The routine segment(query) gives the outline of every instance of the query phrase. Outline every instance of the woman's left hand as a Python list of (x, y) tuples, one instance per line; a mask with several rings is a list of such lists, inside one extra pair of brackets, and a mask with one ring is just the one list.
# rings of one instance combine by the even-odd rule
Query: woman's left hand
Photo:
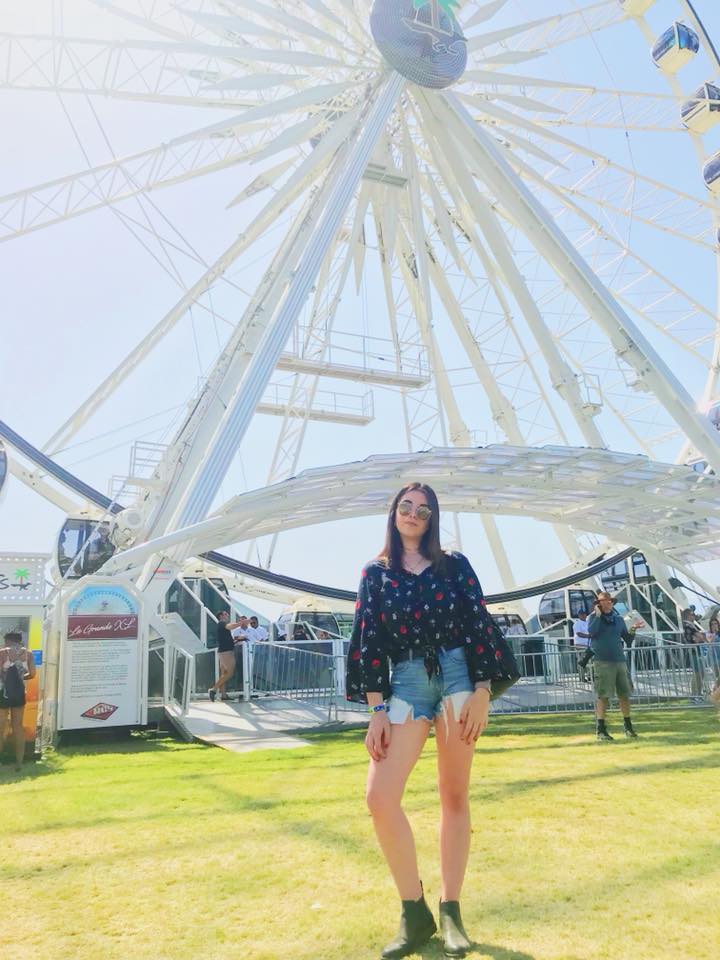
[(466, 701), (460, 713), (459, 722), (462, 728), (461, 739), (468, 744), (474, 743), (487, 727), (490, 698), (490, 690), (480, 687)]

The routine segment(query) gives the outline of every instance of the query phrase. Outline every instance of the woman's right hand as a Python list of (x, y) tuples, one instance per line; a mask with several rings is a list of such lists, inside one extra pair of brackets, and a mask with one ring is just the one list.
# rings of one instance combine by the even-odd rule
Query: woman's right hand
[(376, 761), (386, 758), (391, 736), (391, 724), (386, 711), (379, 711), (371, 716), (369, 725), (365, 740), (365, 744), (368, 752), (371, 758)]

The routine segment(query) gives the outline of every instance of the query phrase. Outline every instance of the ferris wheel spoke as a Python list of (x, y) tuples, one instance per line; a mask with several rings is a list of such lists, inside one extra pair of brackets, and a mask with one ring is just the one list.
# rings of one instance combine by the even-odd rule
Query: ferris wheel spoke
[[(228, 110), (261, 105), (257, 99), (239, 98), (233, 94), (240, 91), (256, 97), (272, 87), (283, 86), (293, 88), (308, 78), (291, 63), (286, 65), (295, 72), (270, 74), (259, 72), (262, 65), (254, 55), (224, 56), (228, 48), (146, 43), (113, 43), (85, 38), (80, 39), (0, 33), (0, 89), (56, 92), (109, 97), (114, 99), (178, 106), (198, 106)], [(283, 63), (275, 50), (272, 54), (276, 61)], [(322, 61), (319, 68), (327, 73), (327, 65)], [(238, 48), (229, 48), (230, 53), (234, 54)], [(339, 73), (344, 74), (348, 68), (343, 67)]]
[(515, 154), (509, 158), (514, 168), (531, 178), (541, 190), (550, 192), (572, 205), (575, 210), (584, 209), (577, 201), (605, 210), (623, 218), (626, 224), (636, 221), (663, 233), (710, 251), (716, 249), (709, 239), (712, 222), (712, 206), (658, 182), (638, 175), (609, 161), (606, 157), (596, 155), (586, 168), (577, 169), (566, 167), (562, 174), (554, 170), (552, 176), (542, 174)]
[(694, 402), (682, 384), (638, 329), (576, 253), (556, 226), (544, 212), (483, 130), (475, 124), (459, 102), (445, 93), (444, 98), (449, 107), (452, 127), (470, 151), (472, 143), (483, 158), (485, 176), (492, 181), (493, 190), (506, 208), (510, 210), (554, 268), (567, 282), (585, 308), (596, 317), (620, 356), (634, 368), (641, 383), (656, 395), (710, 463), (720, 470), (720, 438), (710, 425), (697, 414)]
[(327, 163), (326, 155), (344, 140), (346, 130), (343, 126), (339, 131), (335, 127), (331, 133), (295, 172), (282, 191), (270, 200), (255, 218), (252, 224), (247, 230), (182, 298), (135, 350), (126, 358), (85, 403), (56, 433), (48, 443), (54, 450), (63, 445), (86, 421), (172, 328), (195, 300), (203, 292), (236, 261), (297, 198), (309, 181), (316, 179), (323, 171)]
[[(345, 56), (348, 52), (347, 44), (333, 35), (311, 23), (307, 19), (289, 13), (277, 6), (273, 7), (268, 4), (257, 3), (252, 0), (235, 0), (234, 5), (244, 7), (253, 12), (270, 24), (276, 24), (290, 31), (293, 36), (299, 34), (313, 41), (318, 41), (324, 46), (333, 48)], [(242, 39), (244, 25), (248, 21), (240, 21), (235, 15), (227, 16), (190, 12), (189, 15), (207, 23), (213, 22), (222, 29), (229, 30)], [(277, 37), (278, 28), (273, 26), (270, 35)], [(369, 52), (367, 44), (364, 51)]]
[[(505, 330), (511, 331), (517, 345), (517, 367), (522, 362), (529, 375), (533, 387), (531, 402), (537, 413), (541, 408), (546, 411), (558, 437), (567, 443), (568, 439), (560, 423), (557, 412), (548, 397), (539, 374), (523, 345), (523, 341), (517, 330), (511, 308), (499, 282), (503, 275), (503, 266), (496, 258), (492, 261), (475, 232), (476, 217), (466, 197), (461, 194), (456, 186), (460, 181), (442, 150), (440, 140), (429, 140), (428, 144), (432, 153), (433, 163), (442, 176), (447, 190), (452, 197), (460, 219), (459, 228), (476, 254), (500, 304)], [(534, 306), (530, 297), (522, 297), (518, 302), (524, 315), (529, 311), (531, 319), (535, 321)], [(501, 382), (503, 375), (496, 367), (495, 374)], [(501, 243), (500, 250), (505, 255), (506, 249)], [(437, 132), (430, 126), (432, 134), (437, 136)], [(478, 331), (474, 334), (481, 342)]]
[[(507, 286), (511, 289), (536, 342), (540, 347), (549, 370), (553, 386), (566, 404), (588, 445), (595, 447), (604, 447), (604, 442), (593, 420), (592, 410), (583, 402), (575, 376), (561, 356), (554, 341), (549, 337), (542, 317), (513, 256), (505, 235), (487, 201), (479, 191), (468, 171), (454, 153), (447, 157), (453, 175), (464, 194), (475, 221), (479, 226), (499, 266)], [(435, 155), (439, 162), (442, 139), (439, 135), (442, 121), (438, 117), (436, 126), (434, 109), (424, 98), (421, 105), (429, 126), (433, 129), (437, 145)]]
[[(576, 203), (573, 197), (538, 177), (531, 167), (522, 164), (523, 172), (543, 186), (550, 194), (560, 200), (565, 208), (571, 211), (617, 252), (607, 267), (613, 292), (635, 311), (639, 313), (660, 332), (673, 338), (677, 347), (707, 362), (697, 348), (713, 339), (717, 325), (716, 318), (711, 310), (690, 296), (683, 287), (661, 273), (618, 238), (601, 229), (595, 217)], [(640, 292), (636, 289), (648, 279), (653, 287), (653, 298), (648, 298), (645, 286)], [(671, 331), (680, 323), (686, 325), (682, 336), (677, 336)], [(618, 277), (618, 257), (628, 268)], [(653, 306), (659, 302), (663, 309), (655, 316)], [(691, 318), (696, 318), (696, 327), (690, 327)], [(643, 303), (638, 302), (639, 292)], [(677, 305), (671, 310), (672, 302)]]
[[(328, 254), (318, 279), (308, 326), (297, 334), (302, 359), (310, 363), (324, 363), (329, 352), (329, 339), (335, 323), (337, 312), (353, 261), (353, 250), (363, 223), (356, 212), (347, 222), (347, 242), (344, 249), (336, 245)], [(319, 375), (305, 373), (294, 376), (287, 407), (287, 411), (282, 423), (266, 482), (267, 486), (280, 482), (296, 474), (309, 422), (309, 417), (320, 382)], [(270, 567), (277, 544), (278, 534), (274, 533), (266, 550), (265, 567)], [(258, 544), (254, 540), (248, 547), (248, 557), (254, 556)], [(338, 234), (345, 232), (342, 227)]]
[(545, 52), (549, 52), (572, 41), (596, 34), (601, 31), (622, 21), (626, 16), (617, 0), (602, 0), (578, 10), (565, 11), (558, 19), (539, 25), (519, 38), (515, 49), (533, 51), (541, 49)]
[(259, 156), (263, 145), (268, 138), (268, 132), (260, 129), (260, 145), (248, 146), (248, 137), (255, 130), (246, 130), (243, 137), (236, 135), (225, 138), (203, 138), (193, 143), (188, 140), (172, 141), (159, 147), (4, 196), (0, 198), (0, 242), (40, 229), (146, 192), (186, 181)]
[(508, 0), (490, 0), (490, 2), (482, 3), (478, 5), (476, 3), (477, 8), (464, 23), (464, 29), (467, 31), (491, 19), (507, 5)]
[(177, 138), (176, 142), (220, 135), (241, 130), (248, 125), (255, 125), (260, 121), (278, 117), (286, 113), (301, 111), (318, 104), (328, 104), (351, 88), (347, 82), (338, 84), (329, 84), (303, 91), (268, 103), (251, 107), (243, 113), (195, 130), (184, 137)]
[(444, 246), (449, 252), (458, 268), (469, 280), (473, 281), (473, 276), (469, 266), (461, 253), (454, 236), (454, 224), (450, 213), (431, 175), (423, 176), (424, 193), (429, 197), (436, 225)]
[(182, 15), (180, 5), (174, 0), (156, 0), (148, 7), (146, 0), (88, 0), (95, 6), (116, 17), (140, 26), (153, 33), (157, 33), (170, 39), (182, 40), (194, 38), (198, 33), (198, 26)]

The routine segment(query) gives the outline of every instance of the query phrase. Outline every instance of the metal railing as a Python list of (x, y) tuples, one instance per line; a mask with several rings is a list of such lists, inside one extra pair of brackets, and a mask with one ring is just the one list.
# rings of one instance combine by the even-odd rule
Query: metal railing
[[(492, 711), (498, 713), (573, 711), (593, 709), (596, 700), (592, 680), (592, 662), (584, 669), (578, 663), (585, 650), (572, 647), (567, 641), (537, 637), (514, 637), (507, 639), (512, 640), (521, 678), (507, 693), (492, 704)], [(632, 702), (657, 707), (688, 699), (703, 704), (714, 685), (720, 681), (720, 644), (682, 644), (658, 635), (656, 643), (647, 642), (652, 638), (642, 637), (640, 642), (628, 649), (625, 656), (633, 686)], [(537, 647), (528, 651), (534, 641)]]
[[(345, 710), (358, 711), (358, 705), (346, 702), (344, 684), (348, 639), (318, 631), (305, 624), (309, 639), (280, 642), (262, 642), (241, 645), (235, 688), (243, 701), (264, 695), (313, 703), (328, 709), (329, 717)], [(491, 705), (493, 713), (558, 712), (588, 711), (594, 709), (595, 697), (592, 679), (592, 663), (585, 669), (578, 662), (585, 649), (573, 647), (567, 638), (533, 635), (507, 637), (513, 647), (521, 676), (518, 682)], [(720, 643), (690, 645), (676, 642), (677, 634), (672, 634), (673, 639), (662, 635), (639, 637), (625, 655), (633, 685), (633, 702), (658, 707), (689, 699), (698, 703), (705, 702), (713, 686), (720, 682)], [(203, 696), (215, 677), (216, 665), (215, 651), (209, 650), (190, 656), (182, 651), (172, 649), (166, 658), (166, 669), (170, 673), (168, 687), (170, 700), (186, 711), (190, 698)]]
[(336, 679), (335, 659), (332, 654), (318, 652), (298, 646), (266, 642), (254, 644), (251, 656), (251, 684), (253, 693), (268, 695), (301, 701), (308, 701), (327, 707), (330, 712), (338, 703), (338, 694)]
[(166, 703), (177, 708), (182, 714), (187, 713), (189, 705), (191, 693), (195, 685), (195, 658), (176, 646), (170, 646), (167, 650), (165, 660), (166, 678), (165, 682), (166, 696)]

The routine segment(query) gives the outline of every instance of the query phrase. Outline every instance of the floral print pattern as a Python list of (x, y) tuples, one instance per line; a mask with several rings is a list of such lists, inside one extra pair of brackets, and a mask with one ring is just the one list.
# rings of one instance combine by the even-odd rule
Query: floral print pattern
[(399, 660), (409, 650), (417, 651), (429, 663), (437, 663), (437, 649), (464, 646), (471, 681), (476, 682), (510, 678), (501, 650), (495, 644), (504, 644), (501, 632), (488, 612), (480, 583), (467, 558), (462, 553), (452, 553), (447, 558), (445, 572), (441, 574), (429, 567), (417, 575), (404, 571), (390, 571), (382, 560), (370, 561), (362, 571), (347, 663), (346, 692), (349, 701), (365, 702), (367, 692), (381, 692), (386, 700), (390, 694), (390, 662)]

